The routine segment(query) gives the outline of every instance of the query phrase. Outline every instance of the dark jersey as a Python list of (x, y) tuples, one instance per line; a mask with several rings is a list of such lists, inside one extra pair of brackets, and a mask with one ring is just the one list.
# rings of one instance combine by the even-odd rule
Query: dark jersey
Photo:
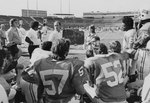
[(123, 67), (123, 63), (122, 65), (123, 60), (128, 59), (128, 54), (124, 53), (125, 54), (118, 54), (114, 53), (114, 54), (103, 55), (99, 55), (90, 58), (85, 61), (85, 66), (90, 74), (90, 78), (96, 86), (96, 93), (99, 98), (100, 98), (105, 102), (117, 102), (121, 101), (126, 100), (126, 95), (124, 86), (123, 81), (122, 73)]
[(84, 62), (80, 60), (72, 59), (68, 59), (60, 61), (52, 60), (49, 58), (45, 58), (47, 59), (40, 60), (35, 63), (33, 68), (31, 70), (31, 68), (25, 71), (29, 73), (22, 73), (27, 75), (25, 76), (24, 74), (23, 79), (24, 79), (29, 82), (36, 83), (38, 83), (39, 88), (38, 89), (38, 95), (43, 94), (44, 94), (46, 98), (46, 102), (50, 102), (55, 103), (60, 101), (63, 103), (68, 101), (74, 96), (76, 92), (75, 88), (76, 88), (84, 83), (87, 78), (87, 75), (86, 70), (84, 67)]

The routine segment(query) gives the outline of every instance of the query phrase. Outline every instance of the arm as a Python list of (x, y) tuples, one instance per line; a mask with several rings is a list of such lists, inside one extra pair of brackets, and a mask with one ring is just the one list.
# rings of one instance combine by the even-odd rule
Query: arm
[(32, 38), (32, 33), (31, 35), (30, 29), (27, 33), (25, 40), (28, 44), (29, 42), (29, 45), (33, 45), (33, 41), (29, 38)]
[(39, 79), (38, 81), (39, 77), (38, 79), (38, 73), (37, 75), (35, 68), (36, 68), (33, 64), (33, 66), (30, 67), (30, 66), (25, 69), (22, 73), (22, 78), (27, 82), (35, 84), (39, 84)]
[(89, 79), (89, 85), (93, 87), (95, 82), (96, 75), (97, 75), (95, 71), (95, 67), (92, 61), (88, 60), (86, 60), (84, 64), (84, 65), (87, 70), (88, 75)]
[(25, 41), (27, 42), (31, 45), (33, 45), (33, 43), (28, 36), (27, 38), (26, 36)]
[(0, 29), (0, 38), (2, 38), (2, 31)]
[(75, 88), (77, 94), (81, 95), (85, 94), (85, 90), (83, 86), (84, 85), (86, 81), (88, 76), (87, 77), (87, 73), (86, 70), (84, 66), (81, 66), (75, 70), (74, 76), (72, 82)]
[(142, 87), (144, 83), (144, 80), (138, 80), (134, 82), (133, 82), (129, 84), (128, 83), (128, 88), (131, 89), (136, 89)]
[(133, 47), (134, 41), (134, 37), (132, 36), (130, 37), (129, 38), (129, 49), (132, 49)]
[(22, 73), (22, 79), (26, 81), (27, 82), (35, 84), (39, 85), (38, 86), (38, 91), (37, 89), (38, 93), (38, 99), (41, 99), (43, 94), (44, 87), (39, 73), (40, 72), (38, 66), (39, 68), (39, 65), (40, 61), (36, 61), (38, 62), (34, 63), (34, 65), (30, 67), (30, 66), (25, 69)]
[(0, 37), (4, 39), (6, 39), (6, 33), (1, 30), (0, 31)]
[(8, 34), (8, 42), (10, 42), (10, 44), (13, 40), (13, 32), (9, 31)]

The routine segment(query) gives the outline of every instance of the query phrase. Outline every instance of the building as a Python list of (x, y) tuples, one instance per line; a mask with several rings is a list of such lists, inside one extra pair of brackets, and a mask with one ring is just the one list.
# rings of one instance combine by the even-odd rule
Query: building
[(28, 16), (37, 17), (47, 17), (47, 11), (41, 10), (32, 10), (22, 9), (22, 16), (25, 17), (30, 17)]
[(56, 13), (52, 15), (55, 17), (66, 18), (71, 18), (75, 17), (74, 14), (64, 14), (60, 13)]

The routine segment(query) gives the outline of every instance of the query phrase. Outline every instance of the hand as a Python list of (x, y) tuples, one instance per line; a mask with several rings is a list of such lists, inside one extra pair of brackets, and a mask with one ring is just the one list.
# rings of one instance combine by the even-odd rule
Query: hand
[(143, 83), (139, 80), (131, 83), (130, 83), (127, 85), (129, 89), (139, 89), (137, 88), (141, 87), (142, 84), (140, 83)]
[(127, 72), (125, 68), (122, 73), (122, 74), (125, 79), (126, 75)]
[(131, 82), (133, 83), (130, 83), (127, 85), (129, 89), (137, 88), (136, 87), (136, 82)]
[(129, 39), (129, 43), (134, 43), (134, 38), (133, 37)]
[(12, 88), (16, 90), (20, 89), (20, 87), (19, 86), (15, 84), (15, 85), (12, 86)]

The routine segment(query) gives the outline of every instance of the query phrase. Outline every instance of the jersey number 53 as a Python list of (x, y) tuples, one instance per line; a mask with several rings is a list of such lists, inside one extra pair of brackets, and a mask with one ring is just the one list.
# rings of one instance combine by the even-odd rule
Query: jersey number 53
[[(122, 73), (122, 67), (119, 60), (114, 61), (113, 63), (111, 62), (106, 63), (101, 65), (104, 75), (107, 80), (108, 81), (106, 81), (108, 86), (112, 87), (118, 85), (118, 84), (123, 82)], [(119, 73), (118, 73), (115, 71), (114, 71), (115, 67), (116, 69), (119, 68)], [(113, 81), (108, 79), (112, 77), (115, 79)], [(111, 69), (111, 67), (114, 68), (114, 69)], [(110, 68), (111, 70), (112, 71), (109, 70)]]

